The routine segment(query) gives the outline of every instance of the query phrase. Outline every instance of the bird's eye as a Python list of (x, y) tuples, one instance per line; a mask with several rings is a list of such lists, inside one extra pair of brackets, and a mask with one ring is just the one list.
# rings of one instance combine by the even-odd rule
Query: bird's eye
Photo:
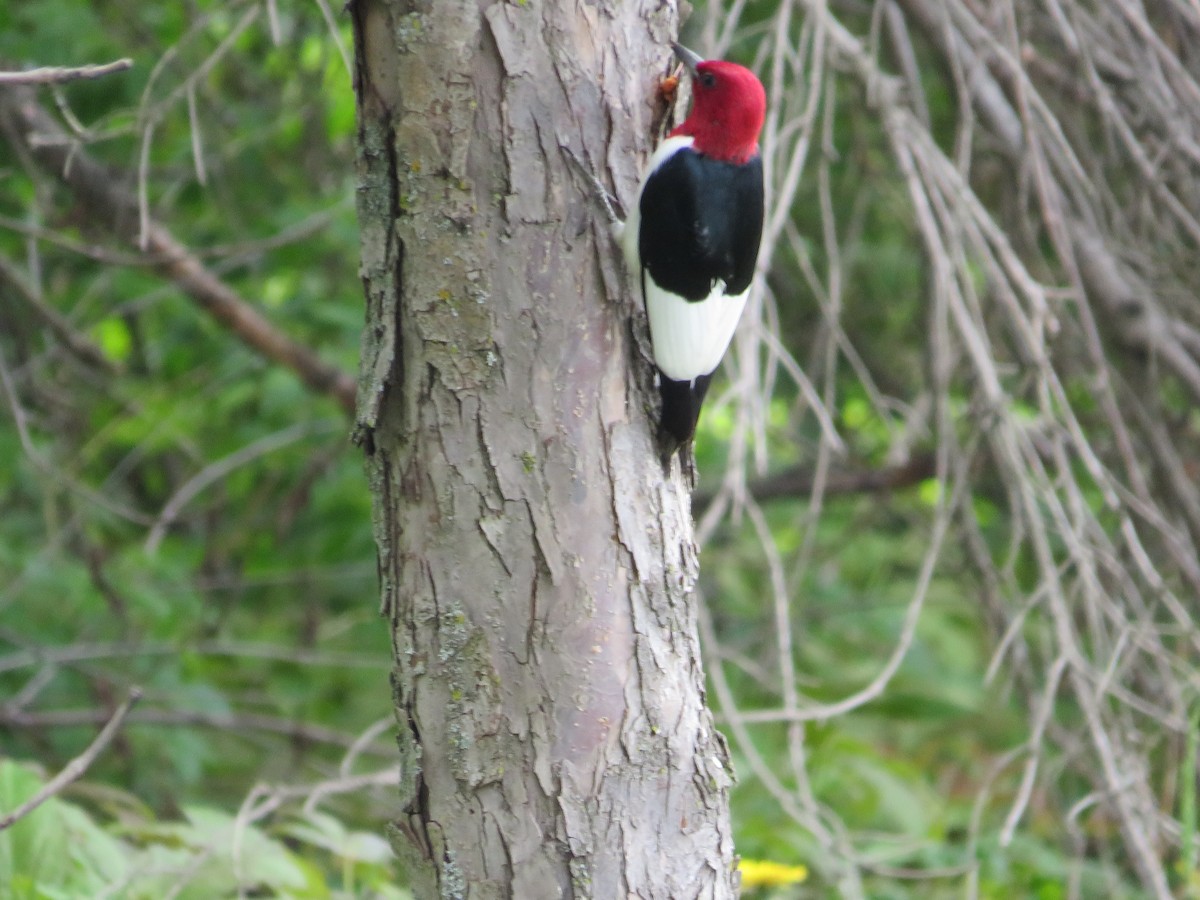
[(705, 72), (700, 74), (699, 79), (701, 85), (705, 88), (711, 88), (715, 86), (717, 78), (712, 72)]

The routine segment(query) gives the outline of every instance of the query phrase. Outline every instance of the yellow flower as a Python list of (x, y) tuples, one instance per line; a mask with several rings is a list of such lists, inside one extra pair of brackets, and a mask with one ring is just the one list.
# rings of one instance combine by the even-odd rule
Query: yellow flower
[(742, 877), (742, 887), (747, 888), (769, 886), (782, 886), (801, 883), (806, 880), (808, 873), (807, 866), (791, 866), (767, 860), (740, 859), (739, 866)]

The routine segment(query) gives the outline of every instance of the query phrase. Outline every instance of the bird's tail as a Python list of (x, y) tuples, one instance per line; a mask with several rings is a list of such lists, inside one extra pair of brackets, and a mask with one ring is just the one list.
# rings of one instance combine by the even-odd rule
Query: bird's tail
[(694, 435), (702, 404), (712, 378), (711, 374), (699, 376), (693, 381), (678, 381), (670, 379), (659, 371), (659, 386), (661, 401), (661, 414), (659, 432), (659, 439), (664, 465), (668, 465), (673, 454), (681, 447), (690, 443)]

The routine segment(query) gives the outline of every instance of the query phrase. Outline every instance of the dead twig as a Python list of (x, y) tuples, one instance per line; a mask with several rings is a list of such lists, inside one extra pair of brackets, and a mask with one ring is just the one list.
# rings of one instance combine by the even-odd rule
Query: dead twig
[(77, 80), (98, 78), (130, 69), (133, 65), (133, 59), (123, 58), (112, 62), (103, 64), (91, 64), (78, 67), (43, 67), (22, 71), (12, 71), (0, 72), (0, 86), (61, 84)]
[[(255, 731), (284, 737), (298, 744), (323, 744), (348, 749), (357, 747), (357, 738), (332, 729), (295, 720), (262, 714), (242, 713), (212, 713), (194, 710), (168, 709), (140, 709), (127, 714), (127, 722), (131, 725), (184, 726), (211, 728), (243, 737)], [(0, 707), (0, 726), (34, 729), (76, 727), (101, 723), (107, 718), (103, 710), (73, 709), (38, 712), (28, 712)], [(391, 755), (383, 744), (369, 748), (373, 755)]]
[(130, 688), (127, 699), (120, 705), (84, 752), (70, 761), (62, 770), (31, 797), (11, 812), (0, 819), (1, 832), (32, 812), (47, 800), (59, 793), (72, 783), (80, 778), (103, 752), (119, 731), (132, 708), (140, 700), (142, 693), (138, 687)]
[(174, 282), (185, 294), (255, 352), (295, 372), (313, 391), (330, 396), (350, 415), (355, 409), (356, 385), (353, 376), (322, 360), (313, 350), (285, 335), (207, 267), (161, 223), (139, 215), (139, 198), (120, 185), (135, 182), (125, 173), (112, 173), (78, 147), (78, 141), (63, 130), (26, 90), (0, 93), (0, 126), (10, 139), (19, 142), (23, 151), (72, 190), (98, 226), (110, 231), (142, 250), (155, 269)]
[(32, 284), (6, 259), (0, 255), (0, 289), (8, 287), (8, 292), (24, 302), (34, 314), (55, 336), (69, 352), (82, 362), (91, 367), (110, 374), (116, 373), (119, 369), (90, 338), (76, 330), (66, 318), (44, 301)]

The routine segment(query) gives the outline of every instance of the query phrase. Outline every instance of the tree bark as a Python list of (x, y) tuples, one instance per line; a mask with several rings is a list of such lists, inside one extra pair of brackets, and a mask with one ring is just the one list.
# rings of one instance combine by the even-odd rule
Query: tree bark
[(402, 807), (393, 840), (417, 897), (729, 897), (737, 892), (727, 800), (731, 776), (726, 748), (705, 705), (692, 587), (697, 569), (688, 493), (678, 471), (665, 478), (652, 438), (650, 364), (644, 357), (644, 322), (602, 214), (559, 146), (568, 145), (629, 197), (648, 148), (657, 76), (664, 72), (679, 12), (673, 3), (590, 3), (357, 0), (354, 5), (359, 113), (359, 205), (367, 311), (359, 389), (358, 431), (373, 492), (383, 611), (393, 625), (394, 683), (403, 768)]

